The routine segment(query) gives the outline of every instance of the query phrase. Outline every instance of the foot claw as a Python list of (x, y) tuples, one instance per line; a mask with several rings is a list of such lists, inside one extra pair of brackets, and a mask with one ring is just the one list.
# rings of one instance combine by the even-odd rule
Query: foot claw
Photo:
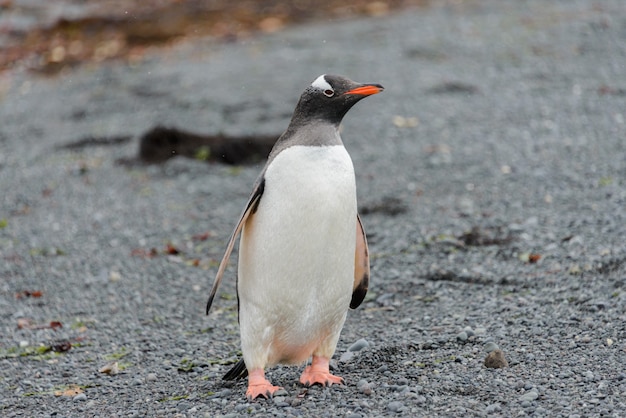
[(262, 397), (266, 399), (272, 398), (275, 393), (283, 388), (278, 386), (274, 386), (264, 377), (264, 373), (262, 369), (257, 369), (249, 373), (248, 387), (246, 393), (247, 401), (251, 401), (259, 397)]
[(311, 371), (309, 365), (303, 373), (300, 378), (300, 383), (306, 386), (311, 386), (315, 384), (319, 384), (323, 386), (331, 386), (335, 384), (345, 385), (345, 382), (343, 378), (338, 376), (333, 375), (329, 372)]
[(246, 394), (248, 401), (252, 401), (258, 397), (262, 397), (266, 399), (272, 398), (275, 393), (284, 388), (277, 386), (273, 386), (268, 380), (265, 383), (250, 385), (248, 387)]

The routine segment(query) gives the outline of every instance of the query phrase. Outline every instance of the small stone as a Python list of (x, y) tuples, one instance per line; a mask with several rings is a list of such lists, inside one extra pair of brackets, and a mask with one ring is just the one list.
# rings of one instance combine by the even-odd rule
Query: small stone
[(463, 331), (456, 335), (456, 339), (459, 341), (464, 342), (468, 340), (468, 336), (467, 332)]
[(372, 394), (372, 390), (371, 386), (367, 380), (363, 379), (361, 379), (357, 384), (357, 388), (359, 392), (369, 396)]
[(188, 410), (190, 406), (190, 404), (188, 401), (182, 400), (176, 406), (177, 409), (182, 412)]
[(81, 393), (73, 397), (73, 401), (85, 401), (87, 400), (87, 396), (83, 393)]
[(355, 352), (351, 351), (345, 351), (340, 357), (339, 362), (345, 363), (348, 362), (353, 359), (354, 356), (356, 355)]
[(572, 264), (569, 269), (568, 272), (570, 275), (577, 275), (581, 273), (581, 269), (579, 265), (577, 264)]
[(365, 379), (360, 379), (357, 383), (357, 387), (359, 390), (362, 386), (367, 385), (369, 384), (367, 380)]
[(392, 401), (387, 405), (387, 409), (391, 411), (392, 412), (401, 412), (404, 410), (404, 406), (402, 402), (398, 401)]
[(369, 345), (368, 341), (362, 338), (361, 338), (351, 345), (348, 349), (349, 352), (357, 352), (369, 347)]
[(99, 369), (99, 372), (102, 373), (110, 375), (115, 375), (119, 373), (119, 369), (118, 362), (113, 362), (106, 365)]
[(508, 362), (505, 357), (501, 349), (496, 349), (488, 354), (485, 359), (484, 364), (487, 368), (501, 368), (508, 367)]
[(485, 408), (485, 413), (488, 414), (492, 414), (501, 411), (501, 407), (500, 403), (496, 402), (496, 403), (489, 405)]
[(522, 402), (526, 401), (529, 402), (536, 400), (539, 396), (538, 391), (534, 388), (520, 396), (519, 399)]
[(294, 407), (298, 407), (303, 403), (303, 399), (296, 397), (291, 400), (291, 406)]
[(491, 353), (491, 352), (499, 349), (499, 347), (496, 343), (492, 342), (487, 342), (484, 346), (484, 348), (487, 353)]
[(426, 349), (435, 349), (439, 347), (433, 340), (428, 340), (423, 344), (423, 348)]
[(289, 394), (284, 388), (280, 388), (279, 390), (274, 393), (274, 396), (288, 396)]
[(148, 373), (146, 376), (146, 381), (151, 382), (156, 381), (157, 379), (157, 377), (156, 373)]
[(466, 326), (463, 331), (467, 334), (468, 337), (471, 337), (475, 335), (475, 333), (473, 329), (471, 327), (467, 326)]

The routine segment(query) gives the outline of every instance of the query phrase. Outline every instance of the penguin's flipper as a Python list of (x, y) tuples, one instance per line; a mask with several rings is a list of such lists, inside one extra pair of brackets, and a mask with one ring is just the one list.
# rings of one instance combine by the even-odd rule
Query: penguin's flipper
[(265, 181), (262, 174), (248, 201), (230, 238), (224, 255), (222, 259), (212, 287), (206, 307), (206, 314), (208, 315), (212, 303), (222, 279), (223, 275), (236, 240), (243, 227), (250, 216), (256, 212), (259, 203), (264, 190)]
[(354, 280), (352, 298), (350, 304), (350, 308), (353, 309), (357, 308), (362, 302), (366, 296), (369, 284), (370, 272), (369, 254), (367, 241), (361, 220), (357, 213), (356, 234), (355, 267)]

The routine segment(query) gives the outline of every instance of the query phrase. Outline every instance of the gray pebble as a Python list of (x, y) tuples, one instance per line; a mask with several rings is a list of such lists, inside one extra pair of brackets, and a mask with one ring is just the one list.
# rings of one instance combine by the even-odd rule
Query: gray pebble
[(359, 389), (359, 390), (364, 386), (369, 385), (369, 383), (366, 379), (362, 379), (357, 382), (357, 389)]
[(485, 409), (485, 413), (488, 414), (492, 414), (501, 411), (501, 407), (500, 403), (497, 402), (487, 406)]
[(365, 382), (360, 381), (358, 387), (357, 387), (360, 393), (363, 393), (364, 395), (371, 396), (372, 392), (372, 388), (368, 381), (363, 381)]
[(361, 338), (351, 345), (348, 349), (349, 352), (357, 352), (369, 347), (369, 345), (368, 341), (362, 338)]
[(525, 393), (519, 397), (519, 400), (523, 402), (526, 401), (533, 401), (537, 399), (539, 395), (537, 390), (535, 389), (531, 389), (531, 390)]
[(485, 351), (488, 353), (489, 353), (495, 350), (499, 349), (499, 347), (496, 343), (492, 342), (487, 342), (484, 346)]
[(148, 373), (146, 376), (145, 380), (149, 382), (152, 382), (157, 380), (157, 376), (156, 373)]
[(468, 340), (468, 335), (464, 330), (456, 335), (456, 339), (459, 341), (464, 342)]
[(423, 348), (426, 349), (433, 349), (438, 348), (438, 344), (437, 344), (432, 340), (428, 340), (423, 344)]
[(343, 363), (345, 363), (351, 361), (354, 357), (356, 355), (354, 351), (345, 351), (340, 357), (339, 361)]
[(387, 405), (387, 409), (391, 411), (392, 412), (401, 412), (404, 410), (404, 406), (402, 402), (398, 401), (392, 401)]
[(86, 394), (82, 393), (79, 394), (73, 397), (73, 401), (86, 401), (87, 399), (87, 398)]
[(362, 418), (362, 415), (357, 413), (354, 413), (347, 415), (346, 418)]
[(287, 396), (290, 394), (283, 388), (280, 389), (274, 393), (274, 396)]
[(189, 409), (191, 405), (190, 402), (186, 401), (182, 400), (184, 401), (180, 401), (176, 406), (179, 411), (185, 411)]

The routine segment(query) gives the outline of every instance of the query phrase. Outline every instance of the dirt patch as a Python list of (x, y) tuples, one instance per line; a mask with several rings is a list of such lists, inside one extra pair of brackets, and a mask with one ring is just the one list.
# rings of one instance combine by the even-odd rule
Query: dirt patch
[(230, 164), (252, 164), (266, 159), (279, 135), (239, 136), (229, 136), (221, 134), (213, 135), (205, 135), (193, 133), (177, 129), (158, 126), (144, 134), (140, 139), (138, 157), (141, 162), (148, 163), (162, 163), (175, 156), (183, 156), (204, 161), (215, 161)]

